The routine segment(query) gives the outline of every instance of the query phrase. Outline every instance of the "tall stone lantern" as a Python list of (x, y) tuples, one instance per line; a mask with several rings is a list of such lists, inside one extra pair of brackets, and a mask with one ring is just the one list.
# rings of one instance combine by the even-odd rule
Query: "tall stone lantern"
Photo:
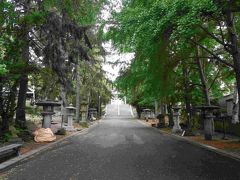
[(180, 112), (179, 112), (181, 108), (182, 107), (177, 106), (173, 106), (175, 107), (172, 107), (173, 111), (173, 117), (174, 125), (172, 131), (174, 133), (181, 133), (182, 131), (182, 130), (179, 124), (180, 123), (179, 120), (180, 116)]
[(81, 114), (81, 120), (84, 122), (86, 122), (87, 118), (87, 109), (88, 103), (85, 101), (84, 100), (81, 104), (80, 110)]
[(219, 109), (219, 107), (217, 106), (208, 105), (205, 105), (201, 106), (197, 106), (194, 108), (198, 109), (202, 110), (201, 111), (204, 122), (204, 132), (205, 140), (212, 140), (212, 137), (214, 133), (214, 125), (213, 118), (216, 116), (213, 116), (213, 111), (217, 109)]
[(35, 104), (38, 106), (42, 106), (43, 108), (43, 112), (40, 114), (43, 116), (43, 120), (42, 127), (45, 128), (50, 128), (52, 119), (52, 115), (56, 114), (55, 113), (54, 110), (54, 106), (61, 106), (61, 103), (49, 100), (44, 100), (46, 101), (40, 101)]

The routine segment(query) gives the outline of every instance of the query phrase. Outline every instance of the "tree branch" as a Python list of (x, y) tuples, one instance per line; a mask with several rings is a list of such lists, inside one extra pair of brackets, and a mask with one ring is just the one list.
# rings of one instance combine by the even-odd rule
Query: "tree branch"
[(218, 70), (216, 77), (214, 79), (208, 89), (208, 92), (210, 90), (215, 82), (219, 76), (220, 70)]
[(234, 68), (233, 64), (230, 63), (225, 61), (225, 60), (222, 59), (218, 56), (210, 51), (210, 50), (199, 43), (191, 39), (189, 40), (195, 45), (197, 45), (210, 54), (217, 60), (227, 66), (227, 67)]
[(227, 46), (229, 45), (225, 43), (223, 39), (221, 40), (214, 35), (215, 34), (210, 33), (207, 29), (200, 25), (198, 26), (212, 38), (217, 42), (223, 45), (225, 50), (229, 53), (231, 52), (228, 48)]
[(189, 83), (190, 87), (196, 86), (203, 87), (203, 85), (202, 84), (194, 83)]

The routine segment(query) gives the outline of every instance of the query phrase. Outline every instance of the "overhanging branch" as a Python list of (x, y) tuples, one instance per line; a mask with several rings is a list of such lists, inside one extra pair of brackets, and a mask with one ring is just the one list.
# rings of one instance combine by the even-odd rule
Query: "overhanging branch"
[(233, 64), (230, 63), (225, 61), (225, 60), (222, 59), (218, 56), (210, 51), (210, 50), (199, 43), (191, 39), (191, 41), (190, 39), (191, 43), (200, 47), (204, 50), (210, 54), (218, 61), (222, 63), (228, 67), (233, 68), (234, 68)]

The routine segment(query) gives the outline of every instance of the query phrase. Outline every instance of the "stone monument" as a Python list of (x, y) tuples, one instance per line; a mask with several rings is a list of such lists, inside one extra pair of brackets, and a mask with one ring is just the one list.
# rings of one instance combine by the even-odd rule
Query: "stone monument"
[(182, 109), (178, 106), (174, 106), (173, 108), (172, 106), (173, 112), (173, 117), (174, 125), (172, 131), (174, 133), (181, 133), (182, 131), (182, 130), (179, 124), (180, 123), (179, 120), (180, 114), (179, 110)]

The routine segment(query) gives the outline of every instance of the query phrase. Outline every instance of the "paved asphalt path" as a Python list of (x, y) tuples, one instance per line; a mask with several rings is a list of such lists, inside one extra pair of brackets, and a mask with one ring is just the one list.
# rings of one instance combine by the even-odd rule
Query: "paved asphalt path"
[(8, 173), (8, 178), (14, 180), (176, 180), (180, 179), (185, 180), (196, 180), (201, 179), (218, 180), (222, 179), (233, 180), (240, 180), (240, 162), (220, 155), (188, 143), (184, 141), (178, 140), (168, 135), (162, 134), (150, 127), (147, 127), (135, 120), (131, 116), (129, 105), (109, 105), (107, 118), (92, 128), (87, 132), (64, 141), (45, 152), (41, 153), (12, 169)]

